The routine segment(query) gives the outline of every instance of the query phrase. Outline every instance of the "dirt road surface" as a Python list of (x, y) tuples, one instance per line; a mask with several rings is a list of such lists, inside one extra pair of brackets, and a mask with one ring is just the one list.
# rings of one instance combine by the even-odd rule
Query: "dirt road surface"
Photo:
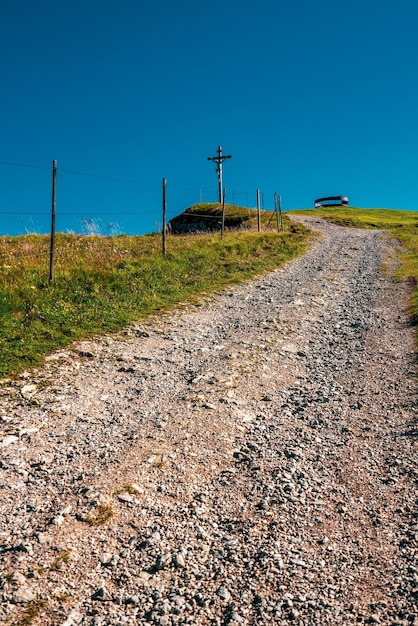
[(0, 384), (0, 624), (108, 626), (118, 624), (265, 625), (418, 624), (416, 542), (417, 537), (415, 384), (416, 380), (414, 333), (407, 315), (408, 286), (393, 281), (389, 269), (396, 261), (396, 243), (381, 232), (341, 228), (313, 218), (299, 218), (322, 234), (305, 256), (266, 276), (203, 299), (200, 306), (186, 306), (156, 319), (133, 325), (117, 336), (83, 342), (49, 356), (45, 367)]

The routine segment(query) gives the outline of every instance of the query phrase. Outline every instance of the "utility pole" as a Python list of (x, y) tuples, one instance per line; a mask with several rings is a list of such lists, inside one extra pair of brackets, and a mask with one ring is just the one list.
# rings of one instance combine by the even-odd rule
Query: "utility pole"
[(222, 205), (223, 199), (223, 178), (222, 165), (224, 160), (232, 158), (232, 155), (222, 155), (222, 147), (218, 145), (217, 156), (215, 157), (208, 157), (208, 160), (214, 161), (216, 164), (216, 170), (218, 178), (218, 187), (219, 201)]

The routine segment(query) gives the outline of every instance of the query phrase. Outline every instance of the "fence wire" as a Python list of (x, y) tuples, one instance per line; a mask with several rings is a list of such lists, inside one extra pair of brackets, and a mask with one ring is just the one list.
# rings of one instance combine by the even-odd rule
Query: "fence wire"
[[(56, 232), (78, 235), (118, 236), (123, 235), (144, 235), (162, 231), (163, 216), (162, 211), (162, 187), (160, 183), (56, 167), (57, 177), (57, 195), (55, 216), (56, 222), (55, 226)], [(51, 168), (41, 165), (0, 161), (0, 232), (10, 231), (11, 235), (0, 235), (0, 243), (18, 235), (51, 235)], [(185, 187), (169, 184), (168, 189), (168, 205), (166, 217), (168, 224), (176, 217), (190, 215), (184, 207), (214, 202), (216, 191), (199, 188)], [(256, 208), (256, 192), (232, 191), (227, 192), (226, 204), (248, 208), (249, 213)], [(31, 251), (15, 254), (7, 253), (7, 261), (61, 255), (64, 251), (54, 244), (54, 249), (43, 252)], [(218, 215), (192, 212), (193, 217), (219, 221), (221, 217), (221, 209)], [(6, 178), (2, 174), (2, 168), (12, 168), (17, 171), (26, 170), (26, 175), (15, 174)], [(23, 209), (29, 194), (31, 198), (31, 207)], [(0, 263), (6, 262), (6, 256), (0, 251)], [(264, 194), (260, 208), (264, 209)], [(147, 194), (148, 200), (140, 199)]]

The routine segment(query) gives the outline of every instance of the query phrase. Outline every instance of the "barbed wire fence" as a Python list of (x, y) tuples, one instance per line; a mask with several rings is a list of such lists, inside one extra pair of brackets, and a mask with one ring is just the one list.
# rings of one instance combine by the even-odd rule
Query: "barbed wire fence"
[[(56, 248), (55, 233), (60, 232), (82, 235), (112, 236), (162, 233), (162, 255), (167, 253), (167, 236), (170, 232), (169, 223), (175, 218), (190, 214), (183, 208), (198, 204), (215, 203), (213, 199), (215, 194), (214, 190), (168, 186), (166, 178), (154, 183), (132, 179), (61, 168), (54, 159), (50, 167), (4, 161), (0, 161), (0, 169), (11, 168), (26, 172), (23, 182), (19, 177), (13, 176), (6, 182), (13, 185), (13, 206), (2, 206), (0, 189), (0, 221), (13, 220), (13, 234), (35, 234), (50, 235), (49, 248), (42, 251), (28, 247), (27, 253), (18, 255), (14, 258), (35, 257), (49, 257), (49, 280), (53, 282), (55, 258), (61, 251)], [(265, 208), (265, 195), (258, 190), (254, 192), (225, 191), (225, 203), (220, 207), (221, 215), (201, 214), (207, 220), (214, 219), (214, 227), (211, 231), (220, 230), (223, 236), (225, 221), (225, 207), (246, 207), (249, 211), (258, 210), (258, 230), (260, 230), (260, 211), (271, 211), (272, 215), (268, 224), (269, 228), (275, 214), (277, 231), (284, 229), (281, 214), (281, 199), (275, 194), (272, 204)], [(139, 208), (141, 201), (141, 190), (146, 185), (151, 206)], [(31, 208), (23, 209), (28, 192), (31, 191)], [(129, 206), (121, 206), (121, 196), (129, 199)], [(24, 198), (19, 197), (19, 189), (24, 189)], [(104, 212), (99, 206), (103, 203), (108, 207)], [(48, 243), (45, 237), (42, 241), (44, 246)], [(179, 208), (167, 209), (174, 205)], [(125, 187), (121, 195), (121, 185)], [(194, 211), (195, 218), (200, 215)]]

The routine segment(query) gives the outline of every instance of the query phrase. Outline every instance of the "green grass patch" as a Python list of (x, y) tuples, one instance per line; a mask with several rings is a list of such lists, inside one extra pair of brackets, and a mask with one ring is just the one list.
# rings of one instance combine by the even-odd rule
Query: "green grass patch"
[(389, 230), (393, 236), (401, 242), (403, 247), (399, 257), (401, 264), (394, 276), (399, 280), (406, 280), (413, 286), (410, 303), (410, 312), (414, 323), (418, 325), (418, 212), (382, 209), (363, 209), (348, 207), (329, 207), (312, 210), (290, 211), (289, 214), (298, 214), (315, 215), (331, 222), (344, 226), (362, 228)]
[(17, 620), (13, 621), (11, 626), (27, 626), (31, 624), (39, 615), (42, 609), (47, 605), (47, 601), (42, 599), (36, 599), (28, 603), (22, 615)]
[(104, 524), (110, 520), (115, 514), (111, 506), (104, 504), (99, 504), (94, 511), (93, 515), (86, 517), (85, 521), (91, 526), (94, 527), (100, 526)]
[(51, 570), (61, 570), (63, 566), (64, 563), (67, 564), (70, 562), (71, 549), (67, 549), (59, 552), (57, 559), (55, 559), (51, 565)]
[(161, 235), (100, 237), (58, 233), (56, 239), (55, 281), (49, 284), (49, 238), (45, 236), (29, 235), (18, 237), (0, 237), (0, 377), (13, 374), (41, 364), (45, 355), (74, 341), (120, 330), (129, 323), (182, 302), (198, 301), (200, 292), (216, 292), (231, 284), (238, 283), (278, 267), (303, 252), (309, 241), (307, 228), (292, 225), (286, 220), (286, 232), (261, 231), (226, 232), (222, 239), (218, 233), (192, 236), (169, 236), (167, 244), (167, 257), (162, 256)]

